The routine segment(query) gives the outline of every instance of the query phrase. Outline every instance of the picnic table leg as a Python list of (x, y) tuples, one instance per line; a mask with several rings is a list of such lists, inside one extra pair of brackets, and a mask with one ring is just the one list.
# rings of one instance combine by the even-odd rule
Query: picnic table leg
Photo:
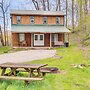
[(6, 75), (10, 76), (12, 75), (16, 76), (17, 72), (16, 74), (16, 68), (9, 68), (12, 70)]
[[(24, 68), (28, 73), (28, 77), (32, 77), (33, 75), (33, 69), (30, 69)], [(31, 82), (26, 80), (25, 79), (25, 83), (28, 84)]]
[(33, 73), (34, 69), (30, 69), (28, 76), (29, 77), (35, 76), (34, 75)]
[(37, 71), (39, 77), (42, 76), (40, 70), (40, 68), (38, 68)]
[(1, 76), (4, 76), (6, 69), (7, 68), (2, 68)]

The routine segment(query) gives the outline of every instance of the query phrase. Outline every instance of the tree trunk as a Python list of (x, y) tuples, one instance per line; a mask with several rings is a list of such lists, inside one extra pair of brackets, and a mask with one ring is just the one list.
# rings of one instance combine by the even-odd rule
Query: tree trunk
[(46, 11), (45, 0), (43, 0), (43, 10)]
[(4, 33), (5, 43), (5, 47), (6, 45), (6, 27), (5, 23), (6, 25), (5, 20), (5, 14), (3, 12), (3, 16), (4, 24)]
[(56, 0), (56, 11), (59, 11), (57, 10), (61, 11), (61, 2), (60, 4), (61, 0)]
[(74, 0), (72, 0), (72, 32), (74, 32)]
[(66, 0), (66, 28), (67, 26), (67, 19), (68, 7), (68, 1)]
[(3, 35), (1, 29), (1, 25), (0, 28), (0, 33), (1, 37), (0, 35), (2, 46), (4, 46)]
[(79, 26), (80, 28), (78, 29), (82, 30), (82, 1), (83, 0), (79, 1), (80, 7), (80, 11), (79, 11), (80, 13), (79, 18), (80, 16)]
[(48, 11), (50, 11), (49, 2), (49, 0), (47, 0), (48, 6)]
[(38, 2), (34, 0), (32, 0), (32, 1), (34, 5), (36, 10), (39, 10)]

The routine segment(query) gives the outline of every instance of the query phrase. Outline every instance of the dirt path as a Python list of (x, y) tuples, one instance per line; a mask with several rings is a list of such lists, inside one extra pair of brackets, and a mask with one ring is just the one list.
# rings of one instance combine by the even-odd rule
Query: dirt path
[(5, 54), (0, 55), (0, 63), (12, 62), (15, 63), (25, 62), (35, 60), (47, 58), (52, 57), (56, 54), (56, 50), (29, 50), (25, 51), (22, 51), (13, 53)]

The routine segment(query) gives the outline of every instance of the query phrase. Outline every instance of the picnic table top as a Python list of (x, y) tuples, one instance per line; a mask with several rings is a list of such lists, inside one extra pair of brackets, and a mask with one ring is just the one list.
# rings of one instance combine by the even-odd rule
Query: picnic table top
[(7, 68), (30, 68), (37, 69), (48, 65), (46, 64), (30, 64), (18, 63), (2, 63), (4, 64), (0, 64), (0, 67)]

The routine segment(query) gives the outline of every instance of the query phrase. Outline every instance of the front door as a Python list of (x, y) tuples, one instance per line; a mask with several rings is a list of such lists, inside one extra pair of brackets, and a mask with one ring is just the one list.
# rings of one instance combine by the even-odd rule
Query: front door
[(44, 34), (34, 34), (34, 46), (44, 46)]

